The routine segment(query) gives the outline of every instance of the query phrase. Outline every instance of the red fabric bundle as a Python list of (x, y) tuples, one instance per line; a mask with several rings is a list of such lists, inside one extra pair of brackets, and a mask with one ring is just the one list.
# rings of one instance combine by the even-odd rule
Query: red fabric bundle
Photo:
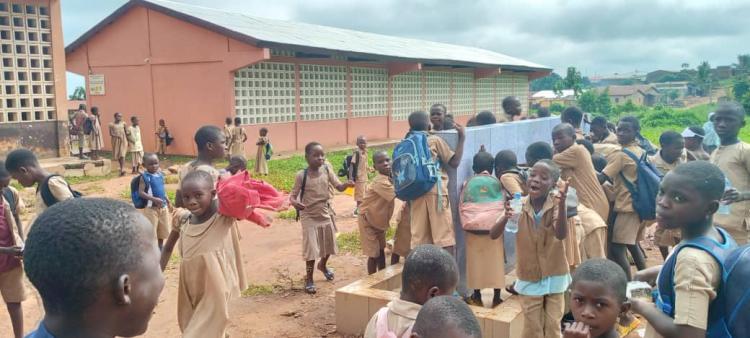
[(219, 212), (223, 215), (239, 219), (244, 219), (252, 222), (264, 227), (269, 227), (273, 219), (269, 216), (262, 213), (255, 209), (264, 209), (276, 211), (288, 209), (288, 197), (265, 182), (251, 179), (248, 172), (244, 171), (228, 177), (224, 176), (220, 178), (217, 184), (217, 192), (219, 203)]

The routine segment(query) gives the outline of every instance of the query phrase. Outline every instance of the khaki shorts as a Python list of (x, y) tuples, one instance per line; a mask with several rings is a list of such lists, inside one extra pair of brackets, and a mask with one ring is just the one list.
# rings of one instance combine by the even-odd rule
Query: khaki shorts
[(157, 209), (157, 208), (148, 207), (140, 210), (144, 216), (145, 216), (154, 227), (154, 232), (157, 239), (167, 239), (171, 231), (171, 222), (170, 215), (166, 207)]
[(633, 212), (618, 212), (616, 216), (612, 231), (612, 243), (631, 245), (635, 245), (637, 242), (641, 233), (645, 223), (641, 221), (637, 213)]
[(5, 303), (20, 303), (26, 299), (26, 290), (24, 284), (24, 275), (23, 266), (18, 267), (3, 273), (0, 273), (0, 293)]
[(385, 241), (386, 234), (384, 230), (381, 230), (371, 226), (364, 216), (360, 214), (358, 217), (358, 224), (361, 243), (362, 251), (365, 256), (372, 258), (380, 257), (380, 253), (386, 246), (386, 239)]
[(455, 246), (455, 235), (452, 220), (452, 216), (448, 200), (448, 196), (441, 196), (442, 209), (437, 206), (438, 195), (429, 193), (410, 202), (411, 222), (411, 249), (422, 244), (434, 244), (441, 247)]

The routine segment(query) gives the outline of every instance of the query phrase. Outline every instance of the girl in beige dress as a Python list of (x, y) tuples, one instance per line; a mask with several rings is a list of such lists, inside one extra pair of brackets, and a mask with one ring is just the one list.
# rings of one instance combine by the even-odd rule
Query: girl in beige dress
[(118, 161), (120, 168), (120, 176), (125, 176), (124, 164), (124, 160), (128, 150), (128, 129), (126, 124), (122, 120), (122, 114), (118, 112), (114, 114), (114, 122), (109, 124), (109, 130), (111, 138), (113, 158)]
[(232, 241), (232, 229), (235, 225), (236, 220), (218, 213), (218, 201), (215, 197), (216, 193), (211, 175), (204, 171), (197, 170), (187, 174), (181, 183), (181, 192), (185, 209), (179, 209), (175, 212), (174, 227), (163, 248), (161, 262), (163, 270), (170, 258), (175, 245), (179, 239), (178, 249), (181, 259), (179, 270), (178, 299), (178, 322), (183, 337), (225, 337), (229, 321), (229, 300), (240, 295), (236, 267), (234, 260), (235, 254)]
[(303, 242), (302, 255), (306, 263), (306, 282), (305, 291), (311, 294), (316, 293), (313, 277), (313, 271), (316, 259), (321, 259), (317, 267), (324, 275), (327, 280), (332, 281), (334, 277), (334, 273), (326, 267), (330, 255), (338, 253), (334, 234), (336, 230), (334, 220), (334, 212), (331, 204), (333, 196), (332, 187), (341, 192), (355, 184), (351, 181), (343, 184), (338, 180), (333, 169), (326, 163), (325, 152), (321, 144), (313, 142), (306, 145), (305, 150), (305, 157), (309, 168), (300, 171), (296, 176), (295, 184), (290, 195), (290, 202), (298, 212), (302, 227), (302, 234)]
[(257, 149), (256, 156), (255, 169), (255, 173), (259, 175), (268, 175), (268, 165), (266, 157), (266, 146), (269, 142), (268, 131), (266, 127), (260, 129), (259, 134), (260, 137), (256, 143)]
[(234, 120), (234, 127), (232, 127), (231, 132), (232, 136), (231, 140), (230, 153), (231, 156), (245, 156), (245, 149), (244, 145), (247, 140), (247, 135), (241, 125), (241, 118), (237, 117)]
[(91, 155), (92, 159), (97, 160), (99, 159), (99, 152), (104, 148), (102, 129), (100, 121), (100, 116), (98, 111), (98, 107), (92, 107), (91, 110), (92, 115), (89, 117), (92, 121), (93, 128), (90, 135), (89, 134), (90, 139), (89, 144), (91, 151)]

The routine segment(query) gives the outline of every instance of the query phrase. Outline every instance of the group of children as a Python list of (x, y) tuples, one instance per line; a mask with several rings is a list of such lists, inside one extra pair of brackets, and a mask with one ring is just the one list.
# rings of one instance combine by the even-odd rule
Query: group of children
[[(144, 166), (144, 150), (139, 120), (138, 116), (133, 116), (129, 119), (131, 123), (129, 127), (123, 120), (123, 115), (119, 112), (114, 113), (114, 121), (109, 124), (109, 133), (111, 138), (112, 154), (112, 159), (117, 160), (120, 168), (120, 176), (125, 176), (125, 158), (129, 153), (131, 160), (131, 174), (135, 175), (139, 173), (141, 167)], [(168, 147), (171, 143), (173, 139), (167, 127), (164, 119), (160, 119), (158, 128), (155, 133), (158, 139), (158, 154), (165, 155)]]
[[(241, 123), (242, 121), (240, 117), (231, 118), (227, 117), (225, 121), (223, 132), (226, 140), (227, 158), (236, 157), (245, 158), (245, 142), (247, 142), (248, 137)], [(266, 176), (269, 174), (268, 163), (272, 156), (273, 152), (270, 140), (268, 136), (268, 129), (262, 126), (259, 130), (259, 137), (255, 144), (257, 148), (255, 160), (254, 174)]]

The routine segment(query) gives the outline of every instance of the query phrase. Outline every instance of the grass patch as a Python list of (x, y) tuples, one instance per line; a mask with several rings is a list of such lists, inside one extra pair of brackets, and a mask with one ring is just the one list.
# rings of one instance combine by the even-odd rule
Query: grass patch
[(122, 190), (118, 196), (120, 199), (130, 201), (131, 199), (131, 192), (130, 187), (128, 187), (123, 190)]
[(74, 185), (80, 184), (100, 181), (113, 179), (119, 177), (119, 173), (114, 167), (109, 174), (101, 176), (81, 176), (77, 177), (65, 176), (65, 179), (69, 184)]
[(292, 221), (296, 220), (296, 209), (292, 208), (285, 211), (282, 211), (277, 214), (277, 218), (282, 219), (288, 220), (292, 220)]
[[(358, 229), (350, 232), (338, 233), (336, 239), (338, 247), (341, 252), (346, 252), (354, 254), (357, 254), (361, 252), (361, 242)], [(386, 231), (386, 242), (394, 238), (396, 230), (396, 227), (392, 224)]]
[(241, 295), (244, 297), (262, 296), (275, 294), (279, 288), (279, 287), (275, 285), (261, 284), (251, 284), (248, 288), (242, 291)]

